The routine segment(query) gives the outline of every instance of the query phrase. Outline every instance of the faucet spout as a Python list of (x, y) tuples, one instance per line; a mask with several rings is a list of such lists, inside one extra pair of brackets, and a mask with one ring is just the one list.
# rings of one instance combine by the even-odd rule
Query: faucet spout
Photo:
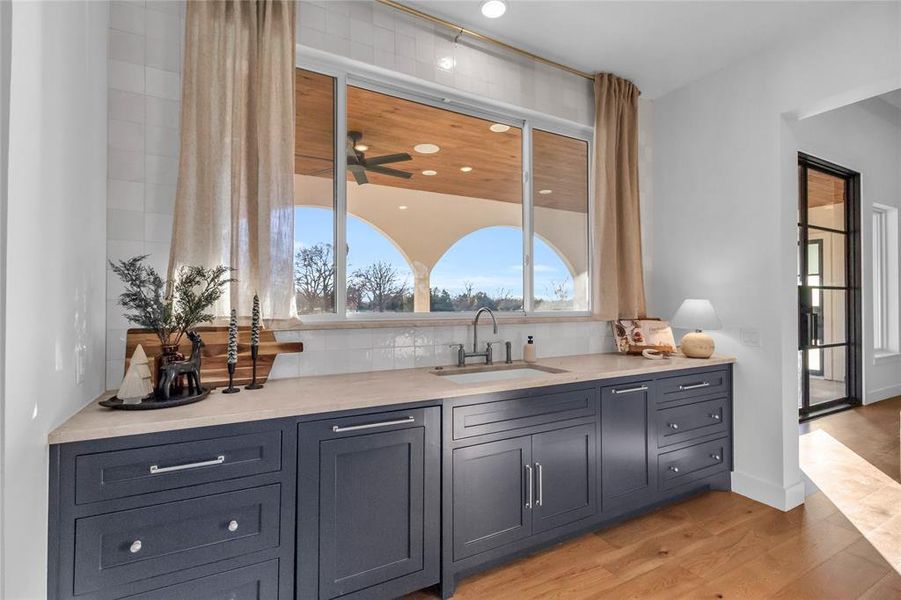
[(491, 318), (493, 323), (493, 332), (496, 336), (498, 332), (498, 327), (496, 318), (494, 313), (489, 307), (481, 307), (476, 313), (473, 323), (473, 353), (478, 352), (478, 326), (480, 317), (483, 313), (487, 312)]

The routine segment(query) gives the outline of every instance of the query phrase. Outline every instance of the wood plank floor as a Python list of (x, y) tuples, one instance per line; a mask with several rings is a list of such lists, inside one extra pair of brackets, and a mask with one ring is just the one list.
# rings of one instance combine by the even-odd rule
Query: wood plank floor
[[(784, 513), (730, 492), (709, 492), (603, 531), (588, 534), (531, 556), (461, 581), (454, 598), (458, 600), (593, 599), (669, 599), (673, 598), (746, 599), (765, 598), (826, 600), (901, 599), (901, 577), (821, 491), (809, 497), (805, 505)], [(849, 411), (814, 422), (806, 427), (827, 428), (834, 437), (890, 475), (898, 478), (898, 414), (901, 398)], [(438, 592), (430, 590), (409, 596), (408, 600), (434, 598)]]

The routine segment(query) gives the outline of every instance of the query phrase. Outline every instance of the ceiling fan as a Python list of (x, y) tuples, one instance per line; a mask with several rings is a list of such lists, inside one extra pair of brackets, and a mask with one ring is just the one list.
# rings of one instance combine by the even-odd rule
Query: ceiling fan
[(347, 168), (352, 174), (357, 184), (362, 185), (369, 182), (365, 172), (369, 172), (407, 179), (411, 178), (411, 173), (383, 166), (387, 164), (412, 160), (411, 156), (407, 153), (399, 153), (367, 158), (364, 151), (357, 150), (356, 147), (361, 144), (362, 133), (357, 131), (349, 131), (347, 138), (346, 146), (347, 162)]

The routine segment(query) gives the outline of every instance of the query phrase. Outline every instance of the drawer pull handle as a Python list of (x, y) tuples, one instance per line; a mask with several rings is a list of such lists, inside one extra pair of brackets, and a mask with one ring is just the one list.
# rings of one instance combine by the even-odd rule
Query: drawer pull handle
[(159, 474), (173, 472), (211, 466), (222, 465), (225, 461), (225, 455), (219, 455), (214, 459), (210, 460), (165, 467), (161, 467), (157, 465), (151, 465), (148, 471), (152, 474)]
[(685, 391), (709, 387), (711, 384), (707, 381), (695, 384), (684, 385), (680, 385), (679, 388), (680, 391)]
[(538, 495), (536, 503), (536, 506), (542, 506), (543, 502), (543, 469), (541, 464), (536, 462), (535, 465), (537, 473), (538, 481)]
[(713, 413), (708, 415), (710, 419), (717, 420), (717, 421), (721, 419), (721, 417), (719, 414)]
[(141, 540), (136, 540), (134, 541), (133, 541), (129, 548), (130, 553), (134, 554), (139, 553), (142, 548), (142, 544)]
[(676, 423), (670, 423), (669, 422), (668, 427), (674, 430), (678, 430), (679, 429), (679, 425)]
[(332, 431), (336, 433), (343, 432), (361, 430), (396, 425), (407, 424), (415, 422), (415, 417), (405, 417), (407, 418), (388, 421), (348, 426), (338, 426), (336, 425), (332, 427)]
[(679, 468), (676, 466), (670, 466), (668, 470), (674, 473), (679, 473)]
[(228, 527), (228, 531), (233, 532), (237, 531), (239, 525), (237, 521), (235, 520), (231, 520), (228, 524), (227, 529)]
[(527, 496), (527, 501), (525, 507), (532, 510), (533, 504), (533, 480), (532, 469), (531, 465), (525, 464), (525, 468), (527, 476), (527, 487), (528, 491)]
[(721, 459), (721, 455), (717, 454), (711, 454), (710, 457), (716, 461), (720, 461)]
[(613, 392), (615, 394), (623, 394), (637, 392), (648, 391), (648, 385), (641, 385), (636, 387), (621, 389), (614, 389)]

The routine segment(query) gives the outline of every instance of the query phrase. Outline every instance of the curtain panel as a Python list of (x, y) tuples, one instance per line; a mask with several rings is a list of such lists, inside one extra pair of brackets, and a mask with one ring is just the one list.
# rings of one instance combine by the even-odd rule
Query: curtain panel
[(646, 316), (646, 300), (643, 280), (638, 175), (638, 98), (641, 92), (633, 83), (611, 74), (596, 74), (594, 83), (595, 105), (594, 198), (595, 202), (593, 236), (594, 259), (592, 270), (593, 313), (599, 318), (606, 320), (621, 318), (638, 318)]
[(228, 315), (232, 307), (242, 316), (250, 315), (253, 294), (258, 292), (266, 319), (295, 318), (293, 270), (294, 212), (293, 192), (294, 118), (295, 3), (290, 0), (213, 0), (187, 3), (182, 91), (180, 158), (169, 274), (182, 265), (231, 266), (237, 280), (216, 310), (217, 316)]

